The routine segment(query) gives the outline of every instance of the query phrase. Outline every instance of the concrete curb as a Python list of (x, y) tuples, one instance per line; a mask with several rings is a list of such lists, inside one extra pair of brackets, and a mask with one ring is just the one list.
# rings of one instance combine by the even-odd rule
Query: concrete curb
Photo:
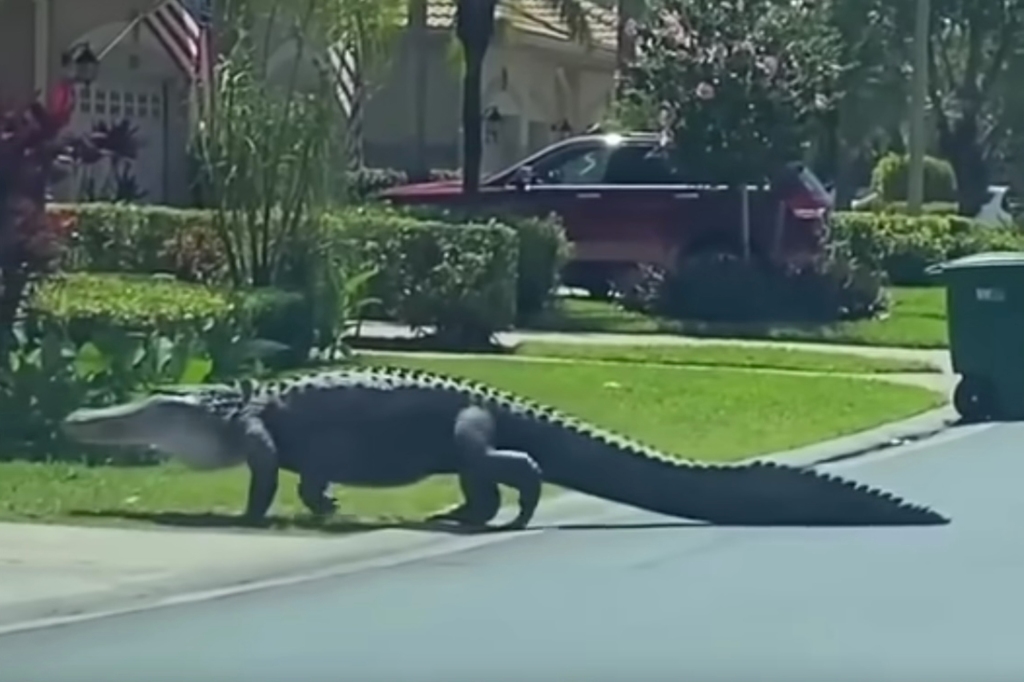
[[(397, 529), (370, 531), (343, 538), (325, 539), (325, 543), (337, 543), (337, 550), (303, 561), (277, 561), (240, 569), (234, 567), (200, 575), (191, 574), (131, 587), (72, 597), (50, 598), (6, 605), (0, 616), (0, 636), (21, 631), (51, 627), (152, 609), (238, 595), (253, 591), (302, 583), (466, 551), (535, 534), (559, 525), (592, 523), (614, 515), (625, 507), (578, 493), (568, 491), (540, 504), (533, 529), (465, 535)], [(768, 460), (799, 467), (811, 467), (856, 458), (921, 441), (940, 434), (955, 424), (956, 417), (951, 407), (946, 406), (914, 417), (836, 439), (789, 451), (749, 459), (739, 463)], [(501, 516), (512, 516), (513, 510), (504, 508)]]

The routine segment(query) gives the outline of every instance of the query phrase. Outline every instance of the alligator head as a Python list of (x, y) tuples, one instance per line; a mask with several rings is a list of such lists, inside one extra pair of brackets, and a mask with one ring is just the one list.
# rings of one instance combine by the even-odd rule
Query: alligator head
[(234, 436), (235, 426), (226, 413), (224, 401), (214, 399), (210, 392), (189, 394), (159, 393), (140, 400), (103, 408), (84, 408), (76, 410), (66, 417), (62, 424), (63, 431), (72, 439), (86, 444), (131, 447), (148, 447), (180, 460), (188, 467), (196, 469), (217, 469), (236, 465), (244, 461)]

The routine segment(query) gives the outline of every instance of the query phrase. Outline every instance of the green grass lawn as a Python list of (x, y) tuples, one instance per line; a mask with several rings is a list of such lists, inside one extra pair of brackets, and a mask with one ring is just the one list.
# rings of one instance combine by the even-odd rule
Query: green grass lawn
[(800, 349), (744, 346), (723, 344), (701, 345), (612, 345), (580, 343), (525, 342), (516, 347), (515, 355), (526, 357), (542, 357), (590, 361), (752, 369), (762, 369), (844, 374), (864, 374), (920, 372), (940, 372), (940, 368), (933, 364), (915, 360), (865, 357), (849, 353), (809, 351)]
[[(562, 363), (376, 355), (359, 361), (428, 369), (479, 380), (530, 397), (684, 457), (723, 462), (800, 446), (907, 417), (942, 404), (943, 397), (921, 388), (860, 379), (642, 365), (637, 363)], [(244, 503), (247, 476), (244, 470), (210, 473), (191, 472), (174, 465), (139, 467), (87, 467), (68, 464), (0, 463), (0, 518), (45, 521), (102, 522), (144, 520), (186, 525), (228, 524)], [(454, 480), (438, 478), (410, 488), (385, 491), (336, 489), (341, 513), (362, 518), (419, 518), (458, 499)], [(305, 513), (295, 494), (295, 476), (285, 473), (273, 511), (278, 526), (302, 526)], [(351, 521), (331, 521), (325, 529), (352, 530)]]
[(888, 316), (883, 319), (840, 323), (822, 326), (796, 325), (735, 325), (664, 320), (626, 311), (610, 303), (588, 299), (563, 299), (558, 307), (534, 319), (526, 328), (538, 330), (618, 333), (678, 333), (704, 337), (739, 338), (827, 342), (844, 344), (928, 348), (946, 348), (948, 344), (944, 288), (896, 288), (891, 289), (892, 303)]

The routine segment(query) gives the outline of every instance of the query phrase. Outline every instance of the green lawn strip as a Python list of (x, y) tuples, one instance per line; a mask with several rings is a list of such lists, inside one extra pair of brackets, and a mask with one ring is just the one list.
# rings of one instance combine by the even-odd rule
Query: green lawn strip
[(948, 348), (944, 288), (892, 288), (892, 304), (886, 318), (824, 325), (768, 324), (727, 324), (669, 320), (651, 317), (623, 310), (612, 303), (585, 299), (563, 299), (553, 308), (523, 328), (537, 330), (618, 333), (674, 333), (713, 338), (734, 338), (821, 342), (842, 344), (920, 348)]
[(516, 347), (516, 356), (553, 358), (628, 363), (781, 370), (849, 374), (940, 372), (940, 368), (931, 363), (915, 360), (865, 357), (850, 353), (834, 353), (785, 348), (764, 348), (725, 344), (703, 345), (614, 345), (579, 343), (525, 342)]
[[(725, 462), (813, 443), (919, 413), (944, 402), (940, 395), (918, 387), (849, 378), (724, 371), (602, 363), (563, 363), (374, 355), (359, 362), (419, 368), (479, 380), (559, 408), (672, 453), (708, 461)], [(244, 504), (248, 473), (243, 469), (211, 473), (192, 472), (172, 464), (143, 467), (87, 467), (75, 464), (39, 464), (0, 462), (0, 517), (5, 519), (86, 523), (120, 523), (137, 520), (203, 526), (228, 523)], [(338, 487), (339, 512), (350, 517), (330, 521), (323, 530), (352, 530), (351, 517), (417, 519), (460, 498), (453, 478), (438, 478), (418, 485), (389, 490), (363, 490)], [(272, 512), (279, 527), (307, 527), (309, 518), (296, 496), (294, 475), (282, 474), (280, 492)]]

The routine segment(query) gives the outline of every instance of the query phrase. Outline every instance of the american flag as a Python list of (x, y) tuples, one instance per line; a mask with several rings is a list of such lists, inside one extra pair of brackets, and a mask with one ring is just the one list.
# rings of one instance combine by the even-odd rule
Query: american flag
[(198, 95), (197, 102), (202, 109), (200, 113), (211, 111), (212, 103), (214, 52), (212, 22), (212, 0), (164, 0), (144, 17), (144, 22), (173, 60), (181, 69)]
[(363, 147), (363, 109), (365, 93), (361, 77), (357, 51), (352, 47), (340, 43), (327, 48), (328, 60), (327, 70), (335, 85), (335, 93), (340, 107), (347, 121), (347, 135), (348, 155), (350, 164), (356, 167), (362, 165)]

